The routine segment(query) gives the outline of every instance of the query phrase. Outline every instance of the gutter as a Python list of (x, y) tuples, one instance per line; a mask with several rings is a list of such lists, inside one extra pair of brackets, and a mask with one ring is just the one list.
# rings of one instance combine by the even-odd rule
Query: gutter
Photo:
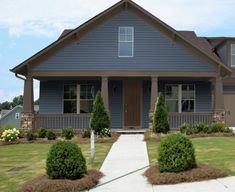
[(15, 76), (20, 79), (25, 81), (27, 79), (18, 75), (20, 74), (15, 73)]

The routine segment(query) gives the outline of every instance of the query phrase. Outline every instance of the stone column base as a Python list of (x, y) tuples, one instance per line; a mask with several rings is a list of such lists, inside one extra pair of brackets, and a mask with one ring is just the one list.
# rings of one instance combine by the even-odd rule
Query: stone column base
[(213, 118), (213, 122), (221, 122), (225, 123), (225, 111), (223, 110), (218, 110), (214, 112)]
[(150, 112), (149, 115), (149, 130), (152, 131), (153, 129), (153, 117), (154, 113), (152, 112)]
[(21, 115), (21, 128), (24, 130), (29, 131), (33, 130), (34, 126), (34, 114), (32, 113), (28, 113), (22, 112)]

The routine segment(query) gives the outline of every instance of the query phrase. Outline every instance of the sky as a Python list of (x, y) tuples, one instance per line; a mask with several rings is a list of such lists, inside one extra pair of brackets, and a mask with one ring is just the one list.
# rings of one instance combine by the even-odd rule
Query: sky
[[(7, 101), (11, 101), (14, 97), (23, 93), (23, 81), (17, 78), (8, 70), (19, 64), (57, 39), (63, 29), (74, 28), (80, 25), (100, 12), (118, 2), (118, 0), (39, 0), (0, 0), (0, 89), (0, 102)], [(224, 36), (235, 37), (235, 0), (158, 0), (133, 0), (138, 4), (166, 23), (177, 30), (194, 30), (200, 36)], [(34, 96), (36, 100), (39, 96), (39, 82), (34, 81)]]

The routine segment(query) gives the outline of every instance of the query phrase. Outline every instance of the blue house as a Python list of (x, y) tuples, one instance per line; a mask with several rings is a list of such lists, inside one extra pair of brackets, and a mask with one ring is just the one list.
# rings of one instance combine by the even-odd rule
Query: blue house
[[(57, 40), (51, 44), (11, 70), (18, 77), (24, 80), (24, 101), (22, 117), (22, 127), (28, 129), (43, 127), (57, 129), (65, 127), (82, 128), (88, 127), (92, 106), (96, 92), (101, 90), (105, 106), (111, 117), (111, 128), (149, 128), (151, 124), (151, 118), (159, 92), (164, 93), (166, 106), (168, 107), (170, 128), (178, 128), (183, 122), (192, 123), (200, 122), (209, 123), (215, 120), (225, 120), (229, 126), (235, 126), (235, 103), (235, 81), (234, 77), (235, 55), (235, 38), (217, 37), (199, 37), (192, 31), (177, 31), (130, 0), (122, 0), (73, 30), (65, 30)], [(40, 107), (39, 114), (33, 114), (33, 79), (40, 80)]]

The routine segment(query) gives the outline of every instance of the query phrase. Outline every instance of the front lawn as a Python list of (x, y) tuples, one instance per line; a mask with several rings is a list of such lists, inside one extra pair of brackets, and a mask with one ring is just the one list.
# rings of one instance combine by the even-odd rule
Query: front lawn
[[(17, 187), (26, 181), (31, 179), (41, 174), (45, 174), (45, 163), (48, 151), (51, 145), (49, 144), (19, 144), (15, 145), (10, 145), (0, 146), (0, 192), (12, 192), (16, 191)], [(104, 144), (96, 144), (96, 148), (95, 159), (93, 163), (91, 163), (90, 158), (90, 153), (89, 144), (79, 144), (86, 159), (87, 163), (88, 169), (92, 168), (99, 169), (112, 145), (112, 143), (106, 143)]]
[[(235, 175), (235, 138), (233, 137), (208, 137), (206, 138), (198, 138), (192, 139), (193, 144), (195, 148), (197, 162), (211, 165), (220, 169), (223, 170), (230, 175)], [(159, 142), (155, 141), (147, 141), (147, 145), (148, 149), (150, 163), (155, 163), (157, 160), (157, 149), (159, 145)]]

